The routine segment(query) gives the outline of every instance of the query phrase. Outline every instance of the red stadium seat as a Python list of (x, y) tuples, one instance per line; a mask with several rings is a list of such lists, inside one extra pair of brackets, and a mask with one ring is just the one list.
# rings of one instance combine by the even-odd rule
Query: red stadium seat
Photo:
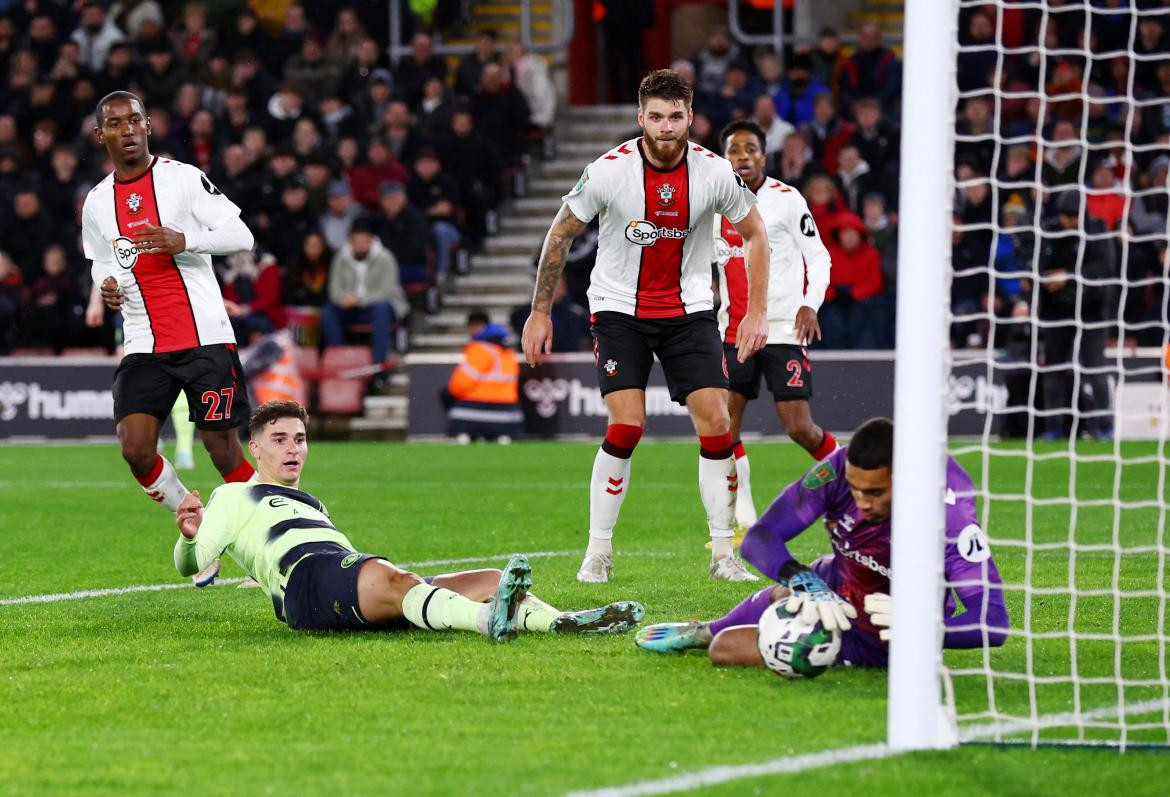
[(362, 403), (369, 374), (350, 375), (346, 373), (369, 367), (372, 363), (372, 354), (369, 346), (355, 346), (343, 345), (326, 348), (321, 360), (317, 410), (320, 414), (353, 415), (362, 412)]

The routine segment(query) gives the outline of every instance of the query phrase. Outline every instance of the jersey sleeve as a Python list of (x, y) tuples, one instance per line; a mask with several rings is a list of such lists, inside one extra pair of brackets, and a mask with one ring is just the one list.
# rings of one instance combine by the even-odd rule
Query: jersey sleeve
[(574, 186), (562, 199), (571, 212), (582, 222), (589, 223), (604, 209), (608, 202), (605, 180), (590, 172), (592, 167), (594, 173), (598, 171), (596, 164), (591, 164), (584, 169), (580, 178)]
[(737, 224), (745, 218), (757, 201), (756, 196), (747, 186), (728, 161), (722, 159), (717, 168), (713, 170), (715, 206), (715, 211), (724, 216), (733, 224)]
[[(194, 547), (195, 572), (201, 570), (220, 557), (235, 538), (238, 531), (236, 519), (243, 491), (231, 485), (223, 485), (212, 493), (205, 506), (202, 520), (195, 538), (193, 542), (186, 542), (181, 534), (179, 543)], [(176, 564), (178, 568), (179, 553), (177, 544), (176, 549)], [(183, 571), (183, 568), (179, 568), (182, 575), (192, 575)], [(190, 553), (185, 556), (190, 562)]]
[(190, 166), (186, 181), (188, 185), (188, 197), (192, 214), (198, 222), (207, 228), (214, 230), (239, 217), (242, 210), (218, 189), (201, 170)]
[(784, 565), (794, 558), (788, 550), (786, 543), (802, 532), (825, 513), (829, 505), (829, 490), (838, 476), (832, 458), (815, 465), (801, 480), (792, 483), (779, 495), (746, 535), (741, 546), (741, 555), (767, 577), (780, 581), (780, 572)]
[(809, 210), (806, 200), (799, 192), (793, 191), (788, 221), (792, 236), (796, 241), (805, 261), (807, 282), (802, 304), (815, 310), (819, 310), (830, 282), (831, 258)]
[[(946, 545), (944, 555), (944, 572), (948, 590), (944, 615), (945, 630), (944, 648), (968, 648), (1002, 645), (1006, 638), (1009, 621), (1003, 595), (1002, 580), (993, 559), (988, 539), (978, 522), (973, 483), (970, 478), (954, 460), (949, 460), (946, 505)], [(956, 609), (961, 601), (962, 611)]]
[(117, 270), (111, 247), (102, 237), (99, 225), (92, 212), (90, 203), (87, 198), (82, 211), (82, 244), (84, 256), (91, 261), (91, 276), (94, 284), (98, 285), (108, 277), (117, 277)]

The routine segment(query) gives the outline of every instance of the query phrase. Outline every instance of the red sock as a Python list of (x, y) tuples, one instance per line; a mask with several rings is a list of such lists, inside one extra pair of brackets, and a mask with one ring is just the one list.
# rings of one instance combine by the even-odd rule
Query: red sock
[(737, 460), (746, 456), (746, 451), (741, 441), (736, 441), (733, 445), (733, 452), (734, 456)]
[(223, 478), (225, 483), (240, 482), (244, 482), (249, 480), (254, 475), (255, 471), (252, 465), (245, 460), (242, 464), (228, 474), (224, 475)]
[(821, 444), (811, 455), (815, 461), (820, 462), (829, 456), (837, 447), (837, 441), (830, 432), (826, 430)]
[(148, 475), (144, 477), (135, 477), (138, 482), (144, 487), (149, 487), (157, 481), (163, 470), (164, 466), (164, 460), (162, 456), (156, 454), (156, 460)]
[(705, 436), (700, 435), (699, 438), (701, 451), (699, 456), (710, 459), (725, 459), (732, 456), (733, 450), (730, 432), (721, 435)]
[(634, 449), (642, 436), (643, 430), (641, 426), (624, 424), (608, 424), (606, 434), (601, 448), (609, 455), (622, 459), (629, 459)]

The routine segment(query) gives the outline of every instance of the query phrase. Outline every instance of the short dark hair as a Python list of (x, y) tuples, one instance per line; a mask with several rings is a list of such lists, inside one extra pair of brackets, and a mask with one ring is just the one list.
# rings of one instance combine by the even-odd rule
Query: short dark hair
[(256, 438), (267, 424), (285, 418), (299, 418), (307, 429), (308, 425), (308, 414), (306, 409), (296, 401), (276, 400), (271, 400), (260, 405), (252, 415), (249, 421), (249, 431), (252, 438)]
[(651, 72), (644, 77), (638, 88), (638, 102), (640, 107), (644, 107), (650, 99), (660, 99), (670, 102), (681, 101), (688, 109), (692, 104), (693, 90), (691, 86), (678, 72), (667, 69), (659, 69)]
[(756, 122), (749, 120), (735, 120), (726, 125), (722, 130), (719, 136), (720, 147), (726, 151), (728, 141), (736, 132), (745, 131), (750, 133), (756, 137), (762, 150), (766, 149), (766, 134)]
[(893, 424), (889, 418), (875, 417), (864, 422), (856, 429), (848, 446), (846, 457), (848, 463), (864, 470), (873, 470), (885, 467), (892, 468), (893, 441)]
[(473, 324), (481, 323), (486, 325), (490, 323), (490, 318), (486, 311), (477, 308), (470, 311), (467, 317), (467, 325), (469, 326)]
[(97, 104), (95, 113), (97, 127), (102, 127), (104, 123), (104, 112), (105, 106), (111, 102), (118, 100), (125, 100), (137, 103), (145, 116), (146, 112), (145, 105), (141, 98), (131, 92), (121, 90), (117, 90), (105, 95)]

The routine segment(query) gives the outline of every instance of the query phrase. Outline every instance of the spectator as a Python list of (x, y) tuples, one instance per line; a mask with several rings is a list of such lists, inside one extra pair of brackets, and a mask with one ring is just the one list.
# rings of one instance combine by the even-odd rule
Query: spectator
[(31, 286), (30, 297), (29, 330), (33, 339), (42, 342), (46, 342), (52, 347), (54, 354), (58, 354), (77, 337), (82, 317), (82, 295), (75, 279), (68, 271), (68, 264), (65, 249), (56, 243), (45, 248), (42, 260), (41, 275)]
[(877, 189), (878, 182), (872, 172), (869, 164), (861, 158), (857, 146), (851, 143), (841, 148), (838, 158), (839, 164), (837, 179), (841, 188), (843, 202), (848, 210), (860, 215), (862, 198)]
[(862, 203), (863, 215), (866, 231), (881, 259), (881, 270), (886, 293), (890, 296), (894, 294), (896, 286), (898, 239), (898, 231), (896, 219), (891, 217), (884, 197), (879, 193), (870, 193), (865, 196)]
[(832, 96), (829, 87), (815, 80), (811, 77), (811, 60), (807, 54), (799, 53), (794, 56), (789, 65), (787, 78), (783, 83), (780, 90), (773, 95), (777, 112), (782, 118), (797, 127), (814, 121), (816, 114), (816, 101), (823, 95)]
[(811, 67), (810, 73), (813, 80), (828, 87), (835, 94), (839, 88), (840, 76), (845, 64), (845, 58), (841, 50), (839, 34), (833, 27), (825, 26), (819, 32), (815, 46), (809, 53)]
[(862, 160), (869, 164), (874, 173), (877, 186), (891, 203), (896, 204), (899, 181), (900, 138), (897, 128), (883, 119), (880, 104), (875, 98), (862, 98), (853, 106), (857, 123), (850, 142), (857, 148)]
[(308, 194), (308, 206), (312, 212), (319, 215), (325, 213), (327, 208), (329, 187), (335, 182), (335, 176), (327, 156), (323, 151), (319, 151), (305, 159), (302, 171)]
[(299, 84), (304, 90), (304, 100), (310, 107), (316, 107), (324, 96), (336, 93), (339, 89), (342, 73), (342, 65), (326, 58), (322, 35), (315, 30), (303, 36), (299, 54), (295, 55), (285, 65), (283, 76), (286, 82)]
[(38, 70), (42, 73), (48, 72), (56, 62), (58, 55), (60, 39), (55, 23), (52, 17), (46, 14), (37, 14), (29, 20), (26, 36), (25, 45), (33, 53), (38, 66)]
[(45, 250), (56, 241), (55, 225), (42, 207), (38, 193), (32, 186), (25, 186), (17, 189), (14, 196), (12, 221), (0, 240), (0, 248), (6, 252), (20, 269), (25, 284), (34, 284), (41, 275), (41, 263)]
[(292, 259), (305, 235), (317, 228), (317, 217), (308, 206), (308, 195), (307, 186), (303, 176), (298, 174), (292, 177), (283, 184), (280, 198), (281, 206), (272, 216), (265, 247), (279, 262), (287, 262)]
[(249, 154), (241, 144), (230, 144), (223, 149), (220, 161), (212, 170), (213, 179), (218, 188), (242, 208), (245, 218), (256, 210), (255, 206), (259, 188), (260, 170), (251, 160)]
[(462, 58), (457, 69), (454, 87), (456, 94), (463, 97), (470, 97), (479, 85), (483, 68), (487, 63), (499, 63), (499, 57), (497, 53), (498, 37), (497, 33), (491, 29), (486, 29), (480, 32), (475, 44), (475, 50)]
[(341, 68), (347, 68), (355, 61), (359, 49), (362, 43), (367, 40), (366, 30), (354, 9), (349, 7), (343, 7), (338, 11), (334, 27), (325, 45), (325, 58), (330, 62), (337, 65)]
[(428, 78), (435, 77), (445, 81), (447, 76), (446, 60), (434, 53), (432, 37), (428, 33), (420, 31), (414, 34), (411, 40), (411, 53), (399, 62), (395, 78), (398, 95), (405, 101), (411, 110), (417, 109), (421, 101), (424, 86)]
[(773, 96), (782, 89), (784, 80), (783, 64), (778, 56), (770, 50), (761, 50), (756, 57), (756, 71), (764, 93)]
[(353, 60), (348, 65), (342, 75), (339, 92), (343, 100), (351, 104), (355, 104), (363, 94), (375, 70), (385, 67), (383, 52), (377, 41), (371, 38), (364, 38), (357, 46)]
[(180, 87), (190, 79), (185, 66), (176, 63), (173, 49), (165, 37), (158, 37), (142, 44), (141, 49), (145, 57), (146, 64), (141, 76), (141, 86), (146, 99), (150, 105), (158, 105), (170, 107)]
[[(1104, 353), (1108, 332), (1104, 326), (1093, 324), (1115, 316), (1116, 308), (1109, 307), (1107, 286), (1080, 283), (1078, 277), (1099, 280), (1118, 277), (1111, 241), (1098, 238), (1106, 231), (1098, 219), (1083, 216), (1080, 195), (1075, 191), (1066, 191), (1056, 196), (1057, 219), (1046, 224), (1039, 260), (1041, 278), (1037, 315), (1044, 323), (1041, 333), (1046, 370), (1042, 378), (1044, 401), (1048, 416), (1043, 438), (1055, 440), (1086, 433), (1101, 439), (1111, 439), (1112, 429), (1109, 414), (1110, 395), (1107, 382)], [(1086, 388), (1087, 410), (1075, 413), (1081, 397), (1073, 393), (1074, 368), (1079, 368), (1079, 383)]]
[(9, 355), (17, 338), (17, 325), (21, 315), (22, 303), (21, 297), (23, 281), (20, 269), (8, 254), (0, 247), (0, 357)]
[(733, 41), (725, 28), (715, 27), (709, 33), (705, 46), (691, 58), (695, 68), (696, 79), (695, 86), (698, 91), (707, 96), (717, 95), (724, 83), (726, 68), (740, 57), (739, 47)]
[(71, 147), (65, 144), (58, 144), (53, 147), (49, 170), (40, 183), (39, 190), (40, 199), (50, 219), (67, 219), (73, 216), (74, 198), (81, 183), (77, 173), (79, 162), (76, 154)]
[(967, 140), (955, 140), (955, 160), (964, 159), (984, 173), (990, 172), (997, 145), (996, 135), (991, 116), (991, 105), (985, 96), (974, 96), (966, 99), (963, 105), (962, 114), (956, 125), (956, 133)]
[(500, 64), (486, 64), (483, 70), (480, 85), (471, 98), (470, 107), (477, 128), (498, 146), (505, 168), (513, 168), (518, 165), (525, 151), (525, 134), (529, 120), (529, 107), (522, 94), (511, 84), (505, 81), (506, 73)]
[(299, 251), (294, 257), (287, 277), (284, 283), (284, 304), (289, 307), (320, 307), (327, 298), (327, 288), (330, 266), (334, 252), (329, 249), (320, 233), (314, 231), (305, 236)]
[(352, 201), (349, 182), (340, 179), (329, 186), (326, 212), (319, 217), (317, 227), (329, 247), (334, 250), (340, 250), (345, 244), (354, 221), (362, 214), (361, 208)]
[(646, 71), (643, 42), (644, 33), (655, 26), (655, 9), (651, 0), (600, 0), (606, 14), (602, 21), (605, 55), (606, 79), (609, 90), (609, 101), (613, 103), (631, 103), (636, 101), (636, 87)]
[(884, 286), (879, 253), (867, 239), (864, 222), (853, 213), (845, 212), (837, 215), (826, 242), (833, 264), (830, 285), (820, 312), (824, 348), (853, 349), (887, 348), (891, 343), (885, 337), (888, 324), (886, 300), (881, 296)]
[(216, 31), (207, 27), (207, 8), (200, 2), (189, 2), (183, 7), (182, 20), (175, 35), (176, 47), (182, 60), (197, 71), (209, 60), (216, 48), (218, 37)]
[(378, 209), (379, 187), (386, 182), (406, 182), (410, 175), (405, 166), (394, 157), (384, 141), (380, 138), (372, 138), (367, 148), (366, 162), (350, 171), (348, 175), (353, 198), (370, 212)]
[(303, 163), (312, 158), (321, 157), (324, 144), (320, 131), (316, 122), (312, 117), (305, 115), (298, 119), (293, 129), (292, 142), (294, 152), (299, 161)]
[(300, 52), (303, 40), (310, 33), (310, 27), (303, 7), (298, 4), (287, 5), (284, 12), (283, 29), (274, 42), (262, 50), (256, 51), (265, 53), (268, 59), (267, 66), (276, 75), (282, 74), (284, 66), (294, 54)]
[[(971, 175), (960, 188), (963, 202), (956, 207), (955, 230), (953, 234), (952, 263), (956, 273), (951, 284), (951, 306), (955, 315), (970, 315), (987, 311), (990, 302), (989, 289), (991, 282), (988, 275), (994, 252), (995, 236), (992, 228), (993, 208), (990, 188), (985, 174), (972, 170)], [(965, 346), (977, 348), (985, 344), (985, 322), (968, 320), (952, 324), (952, 343), (957, 349)], [(960, 225), (966, 229), (958, 230)]]
[(322, 126), (325, 140), (324, 144), (331, 147), (343, 136), (360, 136), (360, 125), (353, 108), (349, 105), (343, 102), (339, 96), (332, 94), (324, 97), (318, 105), (318, 115)]
[[(751, 120), (758, 124), (765, 133), (765, 152), (770, 164), (774, 164), (787, 139), (796, 130), (792, 125), (778, 116), (772, 98), (767, 94), (760, 94), (755, 98), (752, 108)], [(770, 168), (767, 172), (771, 173), (774, 169)]]
[(883, 46), (881, 31), (877, 24), (870, 22), (861, 25), (858, 48), (846, 61), (842, 70), (841, 83), (842, 101), (848, 106), (863, 96), (872, 96), (878, 99), (886, 113), (896, 114), (900, 107), (902, 82), (901, 63), (891, 50)]
[(810, 177), (803, 188), (803, 193), (817, 227), (827, 233), (837, 226), (836, 216), (847, 211), (841, 199), (837, 184), (827, 175), (818, 173)]
[(524, 97), (530, 110), (529, 121), (530, 130), (538, 134), (541, 139), (551, 135), (555, 119), (557, 103), (557, 95), (544, 58), (529, 51), (522, 42), (513, 42), (509, 47), (513, 83)]
[(441, 160), (449, 174), (456, 178), (459, 192), (459, 202), (464, 212), (464, 224), (471, 248), (478, 249), (485, 236), (496, 231), (495, 213), (501, 199), (503, 166), (501, 157), (493, 142), (474, 128), (474, 121), (469, 110), (461, 108), (453, 115), (450, 127), (444, 136), (439, 139)]
[(221, 32), (221, 51), (230, 58), (233, 62), (237, 61), (242, 52), (255, 53), (262, 52), (269, 46), (270, 38), (259, 25), (259, 21), (255, 13), (248, 5), (237, 11), (235, 15), (235, 24), (234, 29), (226, 29)]
[(777, 175), (780, 180), (802, 191), (811, 177), (820, 171), (819, 166), (812, 158), (812, 150), (807, 144), (802, 133), (797, 132), (790, 135), (785, 139), (783, 147), (769, 173)]
[[(555, 289), (550, 314), (553, 331), (552, 353), (576, 352), (583, 350), (582, 344), (589, 332), (589, 313), (584, 307), (576, 303), (569, 292), (565, 276), (563, 273)], [(510, 320), (513, 330), (521, 331), (531, 312), (530, 303), (515, 307), (510, 316)]]
[(965, 36), (961, 35), (960, 42), (963, 46), (957, 58), (958, 85), (961, 92), (969, 92), (992, 86), (999, 55), (995, 46), (995, 23), (990, 15), (982, 11), (970, 15)]
[(399, 277), (403, 285), (432, 285), (434, 281), (431, 265), (434, 259), (434, 250), (431, 231), (425, 218), (419, 210), (408, 203), (404, 184), (398, 182), (387, 182), (380, 187), (380, 207), (382, 214), (373, 218), (370, 229), (394, 255), (399, 265)]
[(424, 87), (424, 95), (419, 109), (418, 122), (420, 131), (423, 137), (430, 138), (440, 135), (450, 127), (451, 119), (454, 109), (454, 103), (451, 93), (443, 82), (436, 78), (430, 78)]
[(289, 141), (297, 121), (305, 113), (304, 92), (303, 87), (295, 83), (285, 82), (269, 100), (266, 107), (268, 117), (267, 126), (270, 138), (275, 141)]
[(1044, 158), (1041, 170), (1041, 180), (1045, 187), (1052, 188), (1074, 186), (1080, 183), (1080, 176), (1082, 149), (1076, 129), (1070, 121), (1058, 120), (1053, 127), (1050, 141), (1043, 145)]
[(393, 100), (391, 87), (392, 79), (389, 69), (374, 69), (366, 86), (366, 90), (358, 97), (355, 106), (356, 123), (363, 136), (379, 135), (382, 116)]
[(838, 152), (852, 137), (854, 126), (849, 122), (844, 120), (838, 115), (835, 101), (830, 93), (822, 93), (816, 97), (814, 104), (814, 116), (812, 120), (801, 127), (805, 138), (813, 150), (814, 158), (827, 173), (834, 174), (838, 171)]
[(357, 323), (372, 325), (371, 346), (375, 364), (385, 363), (388, 358), (391, 334), (395, 321), (404, 317), (410, 308), (400, 283), (397, 260), (374, 235), (368, 222), (363, 220), (353, 224), (347, 244), (336, 253), (331, 264), (328, 288), (329, 300), (321, 306), (321, 329), (325, 346), (341, 345), (344, 341), (344, 326)]
[(1117, 230), (1125, 213), (1126, 199), (1122, 187), (1115, 175), (1116, 159), (1109, 153), (1103, 157), (1099, 156), (1092, 162), (1088, 170), (1089, 186), (1091, 192), (1086, 195), (1086, 216), (1100, 220), (1107, 230)]
[(519, 363), (514, 352), (505, 345), (508, 333), (503, 326), (491, 323), (485, 311), (475, 310), (468, 314), (467, 326), (470, 342), (464, 346), (462, 362), (456, 367), (441, 398), (448, 411), (448, 434), (464, 444), (474, 439), (494, 440), (505, 445), (523, 433), (523, 417), (519, 403)]
[(402, 163), (408, 166), (412, 164), (421, 143), (416, 133), (409, 109), (404, 102), (396, 100), (389, 104), (382, 116), (382, 129), (381, 134), (394, 157)]
[(281, 269), (272, 254), (256, 250), (256, 252), (240, 252), (227, 256), (218, 270), (223, 284), (223, 299), (237, 340), (249, 341), (254, 335), (263, 335), (284, 328), (286, 321), (282, 293)]
[(709, 98), (706, 107), (714, 125), (721, 129), (732, 120), (744, 119), (751, 114), (755, 100), (762, 90), (761, 84), (750, 75), (747, 68), (744, 64), (737, 62), (729, 65), (724, 74), (724, 80), (717, 93)]
[(82, 0), (80, 7), (80, 25), (72, 32), (71, 39), (79, 45), (81, 52), (81, 63), (93, 73), (100, 73), (105, 66), (107, 54), (114, 43), (122, 41), (125, 37), (107, 16), (99, 0)]
[(422, 211), (430, 224), (436, 245), (436, 268), (440, 279), (446, 279), (450, 273), (451, 254), (462, 244), (462, 238), (458, 224), (458, 185), (448, 173), (444, 172), (441, 160), (434, 148), (423, 148), (414, 164), (414, 173), (406, 184), (407, 195), (410, 203)]

